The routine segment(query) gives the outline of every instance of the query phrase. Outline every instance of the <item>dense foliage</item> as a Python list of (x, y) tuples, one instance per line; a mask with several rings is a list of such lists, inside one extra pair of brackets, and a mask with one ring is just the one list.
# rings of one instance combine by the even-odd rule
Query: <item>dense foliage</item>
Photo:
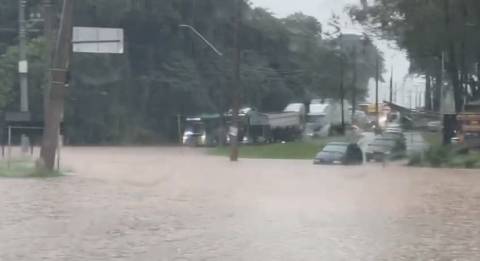
[(480, 50), (478, 49), (480, 28), (480, 0), (380, 0), (368, 1), (362, 0), (359, 4), (350, 8), (352, 17), (375, 32), (388, 39), (396, 41), (401, 48), (406, 50), (412, 63), (411, 69), (412, 73), (424, 74), (426, 78), (427, 89), (426, 102), (428, 108), (438, 110), (442, 83), (453, 87), (456, 111), (462, 111), (465, 100), (470, 101), (480, 99)]
[[(75, 24), (79, 26), (119, 27), (126, 29), (125, 55), (74, 54), (72, 79), (67, 100), (65, 117), (68, 141), (75, 144), (102, 143), (159, 142), (175, 139), (177, 115), (189, 115), (201, 112), (223, 112), (229, 109), (233, 72), (233, 32), (234, 0), (82, 0), (75, 3)], [(276, 111), (293, 101), (305, 102), (313, 98), (322, 97), (340, 98), (340, 72), (343, 63), (346, 98), (361, 101), (365, 98), (369, 79), (375, 76), (375, 62), (378, 57), (382, 66), (381, 55), (373, 45), (358, 35), (335, 36), (325, 40), (322, 36), (322, 25), (314, 18), (298, 13), (283, 19), (277, 19), (264, 9), (253, 9), (247, 2), (242, 6), (241, 47), (241, 82), (243, 103), (265, 111)], [(17, 83), (15, 70), (16, 34), (0, 32), (0, 109), (11, 110), (18, 107)], [(45, 82), (44, 45), (40, 35), (31, 32), (30, 55), (31, 63), (39, 65), (30, 69), (32, 110), (40, 112), (42, 108), (41, 90)], [(17, 10), (15, 1), (6, 1), (0, 8), (2, 25), (14, 27)], [(217, 56), (205, 44), (189, 31), (179, 28), (179, 24), (191, 24), (224, 53), (223, 57)], [(31, 1), (29, 10), (38, 9), (41, 1)], [(359, 80), (354, 81), (355, 69)]]

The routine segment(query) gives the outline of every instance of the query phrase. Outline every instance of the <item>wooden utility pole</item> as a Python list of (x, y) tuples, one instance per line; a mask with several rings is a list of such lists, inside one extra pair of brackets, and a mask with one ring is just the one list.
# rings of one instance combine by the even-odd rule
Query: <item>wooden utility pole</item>
[(233, 97), (233, 106), (232, 110), (233, 112), (232, 117), (233, 123), (229, 133), (230, 137), (231, 151), (230, 156), (230, 160), (234, 162), (238, 161), (239, 153), (239, 141), (240, 125), (239, 114), (241, 99), (241, 94), (240, 87), (241, 89), (240, 76), (240, 46), (239, 42), (240, 36), (239, 37), (241, 22), (240, 23), (241, 16), (242, 0), (236, 0), (235, 6), (234, 31), (234, 81), (232, 93)]
[(56, 151), (58, 146), (58, 138), (60, 130), (60, 124), (63, 118), (64, 106), (64, 102), (66, 93), (67, 75), (70, 68), (70, 63), (72, 47), (73, 13), (74, 0), (64, 0), (63, 5), (62, 16), (57, 41), (51, 66), (51, 78), (52, 80), (49, 93), (49, 98), (45, 114), (45, 122), (40, 159), (42, 166), (48, 170), (53, 170), (55, 162)]

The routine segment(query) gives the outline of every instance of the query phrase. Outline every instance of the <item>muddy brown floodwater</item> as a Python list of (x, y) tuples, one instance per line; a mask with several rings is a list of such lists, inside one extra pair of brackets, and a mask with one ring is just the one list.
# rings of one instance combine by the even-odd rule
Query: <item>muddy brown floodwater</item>
[(55, 179), (0, 179), (0, 260), (179, 260), (441, 260), (480, 260), (480, 173), (473, 171), (461, 171), (422, 169), (410, 169), (398, 166), (331, 167), (313, 166), (310, 161), (246, 160), (233, 164), (222, 158), (206, 156), (203, 151), (183, 148), (70, 148), (64, 151), (65, 168), (75, 171), (73, 175)]

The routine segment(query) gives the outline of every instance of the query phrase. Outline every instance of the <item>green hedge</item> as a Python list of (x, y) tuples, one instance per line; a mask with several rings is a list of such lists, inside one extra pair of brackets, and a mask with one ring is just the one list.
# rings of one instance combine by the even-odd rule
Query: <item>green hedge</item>
[(441, 168), (465, 168), (469, 169), (480, 168), (480, 152), (467, 149), (462, 147), (456, 146), (448, 146), (434, 145), (427, 150), (423, 153), (418, 153), (410, 156), (409, 161), (409, 166), (419, 166)]

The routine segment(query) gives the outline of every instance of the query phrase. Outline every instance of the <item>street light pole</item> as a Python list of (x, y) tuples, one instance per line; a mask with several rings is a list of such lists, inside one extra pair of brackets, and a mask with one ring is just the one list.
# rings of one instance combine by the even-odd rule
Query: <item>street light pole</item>
[(391, 69), (390, 84), (390, 93), (389, 102), (392, 103), (393, 103), (393, 69), (394, 71), (393, 66), (392, 64)]
[(344, 85), (345, 63), (345, 59), (343, 51), (343, 35), (341, 32), (338, 38), (339, 40), (338, 52), (339, 56), (340, 74), (340, 94), (341, 114), (341, 134), (344, 135), (345, 133), (345, 94)]
[[(239, 153), (239, 143), (238, 136), (239, 138), (240, 120), (239, 115), (241, 100), (240, 68), (240, 47), (239, 42), (241, 7), (242, 0), (237, 0), (235, 14), (234, 44), (234, 80), (232, 92), (232, 123), (231, 127), (229, 131), (231, 150), (230, 155), (230, 160), (233, 162), (238, 161)], [(191, 25), (182, 24), (178, 27), (183, 28), (190, 30), (195, 34), (206, 44), (219, 56), (223, 56), (223, 54), (199, 32)]]
[(221, 52), (210, 42), (197, 30), (192, 26), (190, 25), (184, 24), (180, 24), (178, 27), (187, 29), (191, 31), (196, 35), (206, 44), (219, 56), (223, 56), (223, 53)]
[(19, 0), (19, 61), (18, 68), (20, 80), (20, 112), (29, 112), (28, 89), (28, 72), (27, 49), (27, 34), (26, 36), (27, 30), (25, 12), (27, 1), (25, 0)]
[(376, 121), (376, 131), (380, 130), (379, 129), (379, 58), (377, 54), (376, 59), (376, 69), (375, 82), (376, 80), (375, 89), (375, 103)]
[(351, 118), (353, 124), (354, 121), (356, 112), (357, 102), (357, 80), (358, 76), (357, 57), (358, 56), (357, 52), (357, 48), (355, 45), (353, 52), (353, 71), (352, 98), (352, 116), (351, 114), (352, 120)]
[(345, 101), (344, 82), (344, 68), (345, 64), (343, 56), (341, 52), (340, 59), (340, 91), (341, 111), (341, 125), (342, 129), (341, 130), (343, 136), (345, 133)]
[(48, 105), (49, 99), (49, 92), (51, 84), (51, 77), (50, 68), (51, 70), (53, 44), (55, 36), (54, 36), (52, 4), (52, 0), (43, 0), (44, 33), (46, 41), (46, 48), (47, 56), (46, 61), (47, 67), (47, 71), (46, 75), (47, 79), (47, 83), (43, 91), (43, 103), (44, 113), (46, 113)]
[(233, 95), (233, 125), (230, 131), (231, 136), (230, 141), (231, 146), (230, 161), (234, 162), (238, 161), (239, 153), (239, 142), (238, 138), (240, 125), (239, 114), (241, 99), (240, 94), (241, 96), (240, 87), (241, 87), (240, 80), (240, 51), (239, 38), (240, 30), (241, 4), (243, 0), (236, 0), (235, 10), (234, 35), (234, 81), (232, 93)]

